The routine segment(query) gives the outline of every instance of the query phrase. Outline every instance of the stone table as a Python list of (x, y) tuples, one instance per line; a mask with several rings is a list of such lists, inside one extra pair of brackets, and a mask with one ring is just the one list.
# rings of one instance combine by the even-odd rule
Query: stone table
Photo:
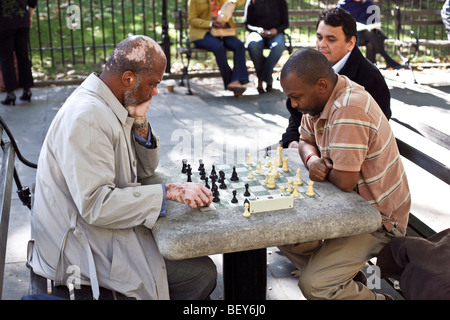
[[(381, 227), (381, 217), (379, 212), (355, 192), (343, 192), (329, 182), (314, 182), (314, 189), (319, 196), (294, 200), (294, 208), (267, 212), (253, 213), (249, 218), (243, 217), (244, 205), (225, 209), (206, 211), (190, 208), (186, 205), (170, 201), (167, 202), (167, 215), (159, 218), (152, 231), (160, 252), (165, 258), (175, 260), (218, 254), (224, 254), (224, 278), (225, 298), (252, 299), (265, 299), (266, 256), (264, 248), (316, 240), (342, 237), (372, 232)], [(154, 177), (144, 183), (174, 182), (179, 179), (182, 164), (176, 165), (171, 161), (162, 160)], [(289, 168), (295, 172), (299, 167), (302, 171), (302, 180), (309, 181), (308, 172), (302, 162), (296, 149), (282, 149), (283, 157), (288, 157)], [(212, 163), (219, 164), (218, 159), (202, 159), (208, 169)], [(276, 156), (277, 152), (273, 150), (269, 157)], [(247, 159), (241, 159), (242, 164)]]

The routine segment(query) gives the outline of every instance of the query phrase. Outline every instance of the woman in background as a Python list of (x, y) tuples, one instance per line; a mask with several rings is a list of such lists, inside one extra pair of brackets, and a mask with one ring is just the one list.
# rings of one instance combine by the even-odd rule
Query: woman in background
[[(254, 64), (258, 81), (257, 89), (260, 94), (265, 93), (262, 82), (266, 82), (266, 92), (272, 91), (273, 77), (272, 79), (273, 70), (280, 58), (285, 48), (285, 40), (284, 31), (289, 25), (287, 4), (285, 0), (247, 0), (245, 8), (245, 26), (251, 32), (247, 40), (247, 47), (251, 58)], [(263, 53), (264, 48), (270, 48), (269, 56), (265, 57)]]
[[(188, 6), (189, 34), (190, 41), (198, 48), (205, 49), (214, 53), (223, 81), (225, 89), (232, 91), (236, 94), (242, 94), (247, 88), (243, 85), (249, 82), (245, 54), (245, 45), (235, 36), (214, 37), (210, 32), (212, 28), (236, 28), (232, 16), (227, 23), (220, 23), (217, 19), (218, 12), (226, 0), (190, 0)], [(233, 51), (234, 55), (234, 65), (232, 70), (229, 65), (227, 59), (227, 49)], [(245, 0), (236, 0), (236, 6), (244, 5)]]

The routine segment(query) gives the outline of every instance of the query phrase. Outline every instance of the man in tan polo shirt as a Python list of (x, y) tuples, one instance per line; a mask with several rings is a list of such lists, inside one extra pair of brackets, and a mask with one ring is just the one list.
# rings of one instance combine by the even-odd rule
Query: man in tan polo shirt
[(377, 255), (381, 248), (394, 237), (405, 234), (411, 201), (407, 180), (395, 139), (387, 119), (374, 99), (363, 87), (351, 81), (346, 77), (335, 74), (325, 56), (316, 50), (302, 49), (292, 55), (283, 67), (281, 75), (281, 85), (285, 94), (290, 98), (293, 107), (303, 113), (300, 131), (299, 153), (309, 171), (310, 179), (318, 182), (328, 180), (344, 191), (350, 192), (354, 190), (375, 207), (380, 213), (382, 228), (372, 233), (322, 241), (308, 244), (305, 251), (305, 244), (286, 246), (280, 248), (302, 272), (299, 282), (302, 293), (309, 299), (386, 299), (383, 295), (375, 293), (362, 283), (353, 279), (368, 260)]

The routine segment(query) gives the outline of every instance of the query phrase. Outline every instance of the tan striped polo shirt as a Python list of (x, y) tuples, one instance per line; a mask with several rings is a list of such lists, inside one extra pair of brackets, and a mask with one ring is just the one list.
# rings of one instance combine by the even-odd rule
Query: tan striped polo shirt
[(364, 88), (346, 77), (339, 75), (337, 83), (322, 113), (313, 117), (308, 115), (302, 117), (302, 124), (300, 130), (300, 139), (316, 144), (322, 157), (331, 159), (334, 169), (342, 171), (359, 172), (359, 179), (356, 192), (381, 212), (383, 225), (390, 231), (393, 224), (397, 225), (397, 229), (404, 233), (406, 230), (411, 202), (407, 179), (394, 136), (387, 119), (376, 102)]

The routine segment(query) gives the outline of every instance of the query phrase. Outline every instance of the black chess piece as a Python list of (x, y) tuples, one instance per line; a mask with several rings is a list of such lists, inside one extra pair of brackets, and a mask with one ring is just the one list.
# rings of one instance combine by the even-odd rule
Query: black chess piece
[(208, 177), (205, 177), (204, 181), (205, 179), (205, 187), (209, 189), (210, 189), (210, 187), (208, 183)]
[(219, 193), (220, 192), (216, 189), (218, 188), (216, 188), (213, 193), (213, 202), (220, 202)]
[(186, 173), (187, 165), (187, 159), (182, 159), (182, 168), (181, 172), (184, 173)]
[(199, 159), (199, 166), (198, 171), (201, 171), (203, 167), (204, 170), (204, 165), (202, 159)]
[(239, 179), (239, 178), (236, 171), (236, 167), (234, 166), (233, 166), (233, 170), (230, 180), (233, 181), (238, 181)]
[(236, 196), (237, 192), (238, 191), (234, 190), (232, 191), (233, 197), (231, 201), (233, 203), (238, 203), (238, 200)]
[(227, 187), (225, 183), (225, 173), (223, 171), (219, 171), (219, 177), (220, 175), (219, 181), (220, 183), (219, 188), (222, 189), (227, 189)]
[(212, 165), (212, 169), (210, 175), (210, 179), (211, 179), (215, 178), (213, 179), (217, 180), (217, 174), (215, 169), (215, 165)]
[(200, 171), (200, 178), (201, 180), (205, 180), (206, 176), (204, 168), (201, 170)]
[(245, 189), (244, 196), (248, 197), (249, 196), (250, 196), (249, 188), (249, 184), (247, 182), (245, 185)]
[(225, 173), (221, 170), (219, 172), (219, 177), (218, 182), (221, 183), (224, 181), (225, 177)]
[(187, 182), (192, 182), (191, 178), (192, 174), (192, 169), (190, 165), (188, 164), (186, 171), (187, 175)]

